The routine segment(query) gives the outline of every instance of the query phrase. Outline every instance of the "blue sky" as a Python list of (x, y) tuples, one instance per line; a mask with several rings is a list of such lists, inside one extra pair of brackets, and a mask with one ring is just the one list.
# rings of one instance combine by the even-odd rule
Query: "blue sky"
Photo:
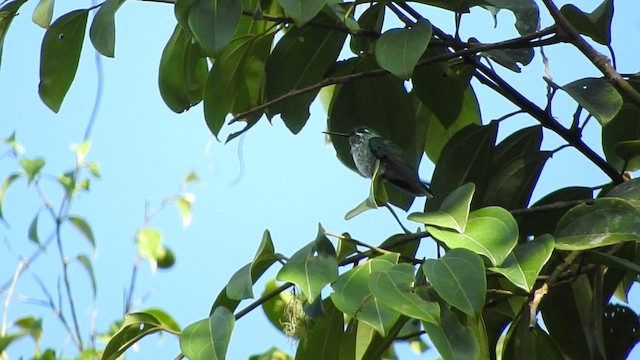
[[(85, 217), (91, 224), (98, 244), (93, 264), (98, 278), (98, 297), (93, 305), (87, 277), (79, 267), (72, 268), (72, 284), (85, 337), (95, 310), (95, 325), (100, 331), (122, 316), (122, 303), (136, 253), (133, 237), (144, 221), (145, 202), (155, 208), (166, 196), (173, 194), (187, 173), (195, 171), (204, 183), (187, 188), (196, 195), (191, 226), (183, 230), (176, 210), (169, 206), (148, 224), (162, 231), (167, 245), (176, 253), (177, 263), (172, 269), (151, 274), (145, 262), (140, 268), (136, 290), (137, 308), (159, 307), (170, 313), (182, 327), (207, 316), (212, 302), (234, 272), (252, 259), (264, 230), (270, 229), (277, 251), (288, 256), (315, 237), (318, 223), (335, 234), (346, 231), (356, 238), (376, 245), (400, 229), (384, 210), (367, 212), (347, 222), (343, 215), (368, 195), (368, 181), (342, 166), (320, 132), (325, 130), (326, 114), (318, 102), (312, 104), (311, 118), (300, 134), (293, 136), (277, 118), (272, 126), (264, 119), (248, 133), (239, 152), (237, 140), (225, 145), (214, 140), (205, 125), (200, 105), (182, 114), (174, 114), (162, 103), (157, 86), (159, 56), (176, 23), (171, 5), (145, 2), (126, 2), (117, 14), (116, 59), (104, 59), (104, 94), (91, 139), (93, 145), (88, 159), (99, 162), (103, 176), (75, 201), (71, 212)], [(45, 157), (45, 173), (56, 175), (70, 168), (75, 160), (68, 144), (81, 142), (92, 109), (96, 90), (95, 56), (87, 37), (78, 73), (58, 115), (51, 112), (37, 97), (39, 49), (44, 31), (29, 20), (35, 3), (26, 3), (12, 24), (6, 39), (0, 71), (0, 108), (5, 109), (0, 128), (0, 137), (5, 137), (15, 130), (29, 157)], [(0, 227), (3, 243), (0, 270), (2, 284), (14, 274), (18, 260), (7, 248), (26, 257), (36, 249), (27, 239), (27, 227), (42, 205), (33, 187), (28, 189), (24, 181), (10, 187), (3, 209), (10, 228)], [(571, 148), (558, 153), (547, 163), (534, 199), (562, 186), (602, 184), (607, 178)], [(238, 321), (229, 348), (228, 359), (242, 359), (275, 345), (292, 354), (295, 345), (270, 326), (260, 310)], [(640, 35), (639, 7), (631, 2), (616, 2), (613, 37), (620, 72), (631, 72), (637, 69), (635, 48), (628, 43)], [(473, 36), (486, 43), (516, 36), (511, 13), (501, 12), (496, 30), (489, 12), (479, 9), (463, 21), (462, 39)], [(598, 71), (572, 49), (546, 48), (555, 82), (562, 85), (583, 76), (599, 76)], [(12, 300), (8, 311), (9, 321), (30, 313), (44, 318), (44, 347), (65, 348), (63, 329), (47, 308)], [(543, 68), (538, 52), (532, 63), (519, 76), (499, 68), (501, 74), (538, 104), (544, 104)], [(141, 342), (138, 352), (127, 352), (130, 359), (173, 358), (180, 352), (175, 338), (152, 336)], [(30, 272), (40, 275), (55, 296), (61, 262), (54, 247), (30, 267)], [(512, 105), (479, 84), (475, 84), (485, 122), (515, 110)], [(93, 251), (74, 229), (65, 227), (63, 236), (68, 257)], [(36, 299), (45, 299), (28, 272), (21, 276), (15, 292)], [(453, 26), (453, 17), (447, 13), (431, 10), (426, 14), (433, 24), (449, 32)], [(556, 107), (558, 120), (568, 124), (575, 107), (562, 95)], [(534, 122), (523, 115), (503, 122), (501, 135)], [(7, 351), (11, 358), (30, 355), (31, 340), (24, 340)], [(599, 149), (599, 126), (593, 122), (586, 131), (587, 142)], [(16, 164), (4, 158), (0, 163), (0, 178), (17, 170)], [(43, 186), (55, 204), (62, 196), (55, 182)], [(544, 149), (553, 149), (563, 143), (545, 131)], [(53, 225), (45, 215), (40, 217), (41, 238), (47, 235)], [(429, 179), (434, 166), (426, 159), (419, 170), (423, 178)], [(55, 18), (71, 10), (67, 4), (56, 4)], [(256, 294), (261, 293), (265, 280), (275, 275), (275, 271), (266, 274), (256, 287)], [(581, 1), (584, 10), (591, 11), (600, 1)], [(424, 256), (433, 256), (433, 245), (422, 246)], [(244, 175), (233, 185), (240, 171), (241, 156), (244, 162)], [(65, 355), (74, 355), (73, 346), (66, 346)], [(225, 128), (222, 139), (238, 128)], [(542, 27), (551, 24), (545, 12)], [(410, 359), (408, 348), (400, 351)], [(416, 210), (424, 204), (420, 199)]]

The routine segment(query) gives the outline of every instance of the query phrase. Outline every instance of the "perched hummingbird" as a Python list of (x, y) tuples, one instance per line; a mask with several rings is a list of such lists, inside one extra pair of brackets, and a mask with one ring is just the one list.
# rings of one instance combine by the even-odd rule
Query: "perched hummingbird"
[(337, 132), (323, 132), (326, 134), (338, 136), (347, 137), (349, 141), (351, 153), (358, 172), (363, 176), (368, 178), (372, 178), (374, 174), (376, 164), (376, 160), (380, 160), (380, 175), (386, 180), (405, 191), (416, 196), (425, 196), (432, 199), (433, 194), (427, 185), (420, 180), (416, 170), (408, 160), (404, 151), (397, 145), (391, 141), (383, 138), (373, 130), (367, 127), (357, 127), (349, 134)]

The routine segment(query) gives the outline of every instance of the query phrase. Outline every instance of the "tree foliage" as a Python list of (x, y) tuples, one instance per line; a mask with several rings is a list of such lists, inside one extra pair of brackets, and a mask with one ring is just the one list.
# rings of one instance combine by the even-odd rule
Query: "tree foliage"
[[(479, 0), (395, 2), (331, 2), (320, 0), (175, 0), (176, 26), (162, 53), (158, 81), (162, 97), (171, 111), (183, 112), (202, 101), (206, 123), (216, 138), (227, 123), (244, 123), (244, 129), (227, 137), (229, 142), (263, 119), (279, 116), (290, 131), (297, 134), (309, 120), (309, 104), (321, 93), (327, 101), (327, 129), (342, 133), (365, 124), (402, 147), (411, 163), (418, 165), (424, 153), (436, 165), (431, 184), (435, 196), (422, 211), (407, 215), (421, 230), (394, 234), (378, 246), (319, 228), (317, 237), (289, 256), (278, 254), (267, 230), (252, 261), (238, 270), (212, 304), (210, 316), (181, 329), (169, 315), (157, 309), (128, 313), (111, 335), (108, 345), (91, 355), (114, 360), (146, 334), (162, 331), (179, 335), (182, 356), (194, 359), (224, 359), (237, 320), (260, 306), (279, 330), (299, 340), (295, 359), (374, 359), (392, 357), (394, 343), (407, 340), (419, 347), (428, 338), (444, 359), (624, 358), (640, 339), (638, 315), (629, 307), (612, 302), (613, 295), (624, 301), (640, 270), (640, 185), (629, 173), (640, 168), (640, 150), (637, 120), (640, 109), (640, 79), (634, 75), (621, 75), (611, 61), (592, 47), (593, 41), (608, 48), (612, 59), (611, 35), (614, 1), (605, 0), (590, 14), (569, 3), (558, 9), (552, 0)], [(77, 9), (52, 21), (53, 1), (40, 0), (33, 21), (47, 29), (42, 46), (39, 93), (44, 103), (57, 113), (75, 76), (91, 9)], [(499, 74), (521, 71), (541, 48), (572, 45), (601, 72), (602, 76), (579, 78), (563, 86), (545, 76), (546, 104), (536, 104)], [(531, 196), (550, 157), (571, 146), (601, 170), (611, 181), (597, 189), (584, 186), (558, 188), (531, 205)], [(481, 8), (495, 16), (502, 11), (513, 12), (518, 37), (487, 44), (446, 32), (429, 22), (429, 9), (436, 7), (452, 12), (459, 26), (471, 9)], [(103, 56), (115, 56), (115, 18), (124, 1), (108, 0), (98, 5), (89, 30), (91, 43)], [(350, 218), (370, 209), (398, 207), (407, 210), (414, 199), (384, 182), (376, 173), (371, 182), (370, 196), (346, 215)], [(140, 254), (155, 266), (171, 266), (173, 254), (163, 246), (160, 232), (145, 226), (135, 234)], [(474, 88), (485, 85), (519, 109), (493, 121), (482, 118)], [(17, 156), (22, 171), (6, 178), (0, 193), (0, 204), (11, 183), (20, 176), (37, 183), (45, 161)], [(77, 177), (81, 168), (92, 170), (90, 163), (79, 160), (74, 170), (59, 177), (68, 197), (89, 186)], [(574, 100), (575, 112), (569, 127), (556, 119), (554, 104), (561, 91)], [(521, 128), (498, 141), (502, 121), (524, 113), (539, 124)], [(12, 0), (0, 8), (0, 45), (23, 0)], [(600, 128), (604, 157), (583, 139), (583, 130), (592, 117)], [(280, 267), (275, 280), (258, 299), (254, 294), (254, 284), (271, 267)], [(20, 330), (14, 334), (3, 334), (0, 350), (36, 326), (37, 318), (15, 322)], [(87, 221), (64, 212), (52, 215), (59, 222), (69, 222), (93, 242)], [(338, 159), (355, 171), (347, 142), (333, 138)], [(174, 200), (188, 226), (192, 198), (183, 194)], [(437, 259), (417, 259), (418, 249), (435, 244), (444, 251)], [(564, 140), (564, 146), (550, 150), (542, 149), (542, 139), (552, 133)], [(541, 10), (554, 18), (554, 25), (540, 29)], [(274, 349), (255, 358), (292, 358)], [(82, 349), (81, 333), (68, 327), (77, 346)], [(86, 256), (77, 259), (94, 278), (90, 262)], [(37, 243), (37, 215), (28, 236)], [(80, 160), (86, 153), (82, 144), (76, 151)], [(256, 299), (239, 311), (242, 300)], [(15, 137), (4, 140), (15, 148)]]

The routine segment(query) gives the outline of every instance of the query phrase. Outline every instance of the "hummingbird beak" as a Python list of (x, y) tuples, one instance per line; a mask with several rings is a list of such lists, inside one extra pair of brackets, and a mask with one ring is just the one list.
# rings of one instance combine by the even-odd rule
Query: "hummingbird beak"
[(322, 133), (325, 133), (323, 134), (339, 136), (344, 137), (349, 137), (350, 135), (345, 133), (335, 132), (327, 131)]

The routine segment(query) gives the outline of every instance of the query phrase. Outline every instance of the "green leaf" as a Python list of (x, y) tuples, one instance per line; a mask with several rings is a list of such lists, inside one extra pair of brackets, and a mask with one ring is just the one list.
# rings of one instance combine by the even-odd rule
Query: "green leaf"
[(534, 52), (532, 48), (521, 48), (517, 49), (493, 49), (480, 53), (485, 56), (513, 72), (520, 73), (521, 69), (518, 63), (522, 64), (524, 66), (528, 65), (533, 60)]
[(137, 232), (135, 237), (140, 255), (148, 261), (152, 271), (156, 271), (157, 267), (158, 255), (163, 253), (162, 236), (158, 230), (146, 227)]
[(600, 78), (583, 78), (560, 87), (571, 96), (578, 104), (584, 108), (598, 120), (603, 126), (608, 124), (615, 117), (622, 107), (623, 103), (623, 98), (619, 93), (607, 80)]
[(444, 147), (436, 165), (431, 184), (431, 190), (438, 196), (427, 203), (426, 210), (436, 210), (444, 199), (443, 195), (452, 192), (465, 183), (472, 182), (477, 186), (471, 208), (478, 208), (487, 190), (491, 173), (492, 156), (498, 128), (496, 121), (481, 127), (475, 126), (469, 126), (455, 134)]
[(91, 140), (87, 140), (79, 144), (71, 144), (71, 148), (74, 152), (76, 155), (76, 166), (79, 167), (85, 164), (85, 159), (91, 148)]
[(552, 236), (547, 234), (536, 238), (533, 240), (520, 244), (514, 248), (513, 252), (507, 257), (500, 267), (490, 267), (488, 270), (504, 275), (511, 283), (528, 292), (532, 290), (538, 276), (542, 268), (550, 258), (553, 251), (554, 240)]
[(115, 13), (124, 2), (126, 0), (106, 0), (100, 7), (96, 14), (90, 27), (90, 38), (96, 50), (106, 57), (114, 57), (115, 43)]
[(254, 107), (262, 102), (266, 60), (273, 40), (274, 32), (264, 35), (248, 35), (236, 38), (229, 44), (211, 69), (205, 85), (204, 96), (204, 112), (206, 121), (212, 133), (217, 136), (225, 121), (226, 117), (229, 113), (238, 113)]
[(249, 360), (293, 360), (293, 358), (281, 350), (275, 347), (273, 347), (261, 354), (255, 355), (249, 357)]
[(338, 267), (335, 249), (324, 233), (324, 229), (319, 225), (318, 233), (316, 239), (292, 255), (288, 262), (281, 268), (276, 277), (279, 281), (288, 281), (297, 285), (307, 297), (309, 302), (313, 302), (320, 294), (322, 289), (328, 284), (334, 281), (338, 276)]
[(388, 203), (388, 195), (386, 190), (382, 183), (382, 178), (380, 175), (380, 162), (376, 160), (376, 163), (373, 177), (371, 182), (369, 196), (355, 208), (349, 211), (345, 216), (345, 220), (349, 220), (363, 212), (368, 210), (375, 209)]
[(38, 159), (31, 159), (19, 158), (19, 162), (22, 167), (23, 171), (27, 178), (29, 185), (33, 182), (39, 174), (41, 170), (45, 165), (45, 161), (42, 159), (36, 158)]
[(5, 37), (10, 25), (17, 13), (19, 9), (27, 0), (15, 0), (4, 4), (0, 9), (0, 64), (1, 62), (2, 53), (4, 42)]
[[(412, 78), (412, 82), (415, 93), (427, 109), (436, 116), (440, 124), (446, 129), (452, 126), (459, 117), (462, 110), (466, 90), (469, 84), (462, 79), (446, 62), (437, 62), (437, 63), (419, 66), (415, 71)], [(432, 57), (449, 53), (445, 49), (427, 49), (427, 57)]]
[(588, 36), (598, 43), (605, 45), (609, 45), (611, 41), (611, 24), (613, 16), (614, 7), (613, 0), (604, 0), (594, 11), (588, 14), (583, 12), (572, 4), (565, 4), (560, 10), (561, 12), (578, 32)]
[(565, 250), (583, 250), (616, 244), (626, 241), (640, 241), (640, 210), (632, 205), (627, 201), (617, 198), (601, 198), (593, 201), (591, 205), (578, 205), (567, 212), (558, 223), (556, 231), (556, 249)]
[(0, 189), (0, 220), (4, 220), (4, 216), (2, 210), (2, 205), (4, 201), (6, 193), (8, 189), (11, 184), (12, 183), (22, 175), (15, 173), (10, 175), (4, 180)]
[(32, 21), (36, 24), (45, 29), (49, 28), (52, 20), (55, 0), (39, 0), (39, 1), (34, 10), (32, 17)]
[(190, 359), (215, 360), (221, 360), (225, 359), (227, 350), (232, 332), (235, 324), (235, 319), (232, 313), (226, 307), (217, 307), (210, 317), (196, 322), (186, 327), (180, 337), (180, 347), (183, 354)]
[(517, 223), (511, 214), (505, 209), (498, 207), (486, 207), (470, 213), (465, 231), (461, 234), (456, 231), (446, 230), (428, 226), (427, 229), (433, 237), (441, 241), (449, 248), (462, 248), (470, 250), (478, 254), (486, 256), (494, 266), (499, 266), (506, 258), (515, 246), (519, 235)]
[(480, 359), (480, 353), (479, 342), (476, 338), (472, 330), (459, 322), (456, 317), (447, 306), (441, 306), (441, 321), (440, 325), (424, 322), (422, 324), (430, 339), (443, 359)]
[(97, 292), (97, 283), (95, 275), (93, 268), (92, 263), (88, 256), (81, 254), (82, 255), (78, 255), (76, 259), (80, 262), (85, 269), (89, 276), (91, 281), (92, 288), (93, 294), (93, 298), (95, 299)]
[(46, 32), (41, 49), (39, 94), (43, 102), (52, 110), (57, 113), (60, 108), (61, 104), (72, 83), (76, 73), (83, 43), (89, 10), (83, 9), (73, 11), (62, 16), (56, 20)]
[[(359, 27), (363, 31), (368, 31), (376, 33), (380, 33), (382, 30), (382, 26), (384, 21), (385, 9), (384, 4), (376, 3), (366, 8), (358, 20)], [(353, 53), (357, 55), (362, 55), (374, 53), (375, 43), (375, 39), (364, 36), (350, 36), (350, 48)]]
[(640, 320), (634, 310), (626, 306), (618, 304), (607, 304), (604, 312), (602, 321), (604, 340), (607, 359), (627, 359), (631, 351), (640, 340)]
[(187, 12), (187, 23), (189, 28), (198, 42), (209, 56), (214, 57), (218, 57), (229, 43), (232, 39), (240, 20), (242, 9), (240, 0), (177, 0), (175, 9), (177, 18), (179, 13)]
[(161, 331), (165, 331), (174, 334), (180, 334), (180, 328), (176, 322), (165, 312), (159, 309), (148, 309), (142, 311), (125, 315), (125, 320), (122, 326), (109, 341), (104, 350), (102, 357), (103, 360), (116, 360), (130, 347), (146, 336)]
[(73, 226), (89, 241), (95, 250), (96, 244), (95, 239), (91, 228), (84, 218), (74, 216), (69, 216), (68, 219)]
[(166, 105), (174, 112), (180, 113), (190, 108), (201, 101), (208, 72), (208, 67), (206, 58), (202, 56), (200, 47), (182, 26), (177, 24), (171, 37), (165, 47), (160, 61), (158, 81), (161, 96)]
[(536, 327), (529, 327), (529, 312), (527, 307), (523, 307), (519, 315), (515, 318), (506, 334), (504, 348), (501, 354), (503, 359), (521, 359), (544, 360), (561, 360), (565, 359), (562, 353), (551, 336), (547, 333), (536, 323)]
[(265, 231), (262, 241), (252, 262), (246, 265), (235, 273), (231, 278), (225, 288), (227, 296), (231, 299), (236, 300), (240, 300), (254, 297), (252, 287), (262, 273), (261, 269), (269, 267), (279, 259), (274, 252), (274, 247), (269, 232)]
[(393, 29), (385, 31), (378, 39), (375, 46), (375, 56), (378, 64), (383, 68), (400, 78), (406, 80), (410, 78), (418, 61), (427, 48), (432, 34), (431, 24), (426, 20), (418, 20), (411, 28)]
[(298, 27), (302, 27), (306, 23), (312, 19), (317, 15), (327, 2), (327, 0), (279, 0), (279, 3), (286, 12), (295, 22)]
[[(292, 91), (301, 89), (317, 83), (323, 80), (330, 66), (334, 64), (340, 53), (346, 38), (346, 33), (335, 31), (331, 28), (305, 27), (294, 27), (285, 33), (271, 53), (267, 62), (265, 92), (267, 101), (271, 101)], [(296, 135), (304, 126), (309, 117), (309, 106), (316, 96), (319, 90), (314, 90), (272, 105), (265, 111), (270, 119), (275, 115), (279, 113), (287, 128)], [(340, 24), (336, 21), (323, 15), (318, 17), (317, 21), (333, 27)], [(305, 7), (309, 6), (312, 1), (306, 0)]]
[(178, 210), (182, 220), (182, 225), (185, 229), (187, 227), (191, 224), (192, 218), (192, 214), (191, 210), (192, 206), (195, 201), (195, 195), (192, 193), (184, 193), (179, 196), (175, 201), (176, 206)]
[(412, 265), (403, 263), (382, 271), (372, 273), (369, 279), (369, 285), (371, 292), (376, 299), (393, 310), (411, 318), (418, 319), (422, 321), (439, 324), (440, 320), (440, 308), (437, 302), (428, 302), (412, 292), (412, 287), (415, 279), (413, 273), (415, 269)]
[[(618, 144), (627, 141), (634, 141), (640, 138), (640, 124), (637, 120), (640, 116), (640, 109), (633, 103), (625, 101), (621, 109), (612, 121), (607, 124), (603, 129), (602, 134), (602, 144), (604, 153), (608, 162), (621, 171), (622, 170), (633, 171), (640, 169), (640, 157), (635, 157), (627, 161), (619, 156), (617, 149)], [(640, 82), (636, 81), (638, 84), (634, 86), (637, 92), (640, 88)]]
[(623, 141), (616, 144), (614, 150), (616, 155), (618, 156), (626, 162), (629, 162), (640, 155), (640, 140), (632, 140), (628, 141)]
[[(291, 313), (297, 313), (296, 305), (301, 304), (301, 299), (294, 298), (295, 295), (288, 291), (281, 291), (276, 295), (271, 297), (266, 301), (261, 306), (264, 313), (273, 326), (284, 334), (288, 336), (297, 338), (299, 334), (288, 330), (284, 328), (290, 324), (291, 324)], [(261, 293), (263, 297), (273, 293), (279, 287), (275, 279), (270, 279), (265, 286), (265, 290)], [(300, 312), (303, 313), (302, 306), (300, 306)]]
[(296, 359), (304, 360), (308, 359), (327, 360), (335, 360), (340, 358), (340, 347), (336, 345), (342, 340), (344, 328), (344, 314), (336, 308), (330, 300), (323, 301), (324, 316), (314, 319), (313, 324), (306, 335), (301, 338), (296, 353)]
[(15, 321), (14, 325), (20, 329), (21, 333), (26, 334), (32, 337), (36, 344), (39, 344), (41, 340), (43, 331), (42, 322), (42, 318), (36, 318), (32, 316), (26, 316), (28, 317), (23, 317)]
[(475, 190), (475, 186), (472, 182), (463, 185), (448, 195), (441, 204), (439, 210), (435, 212), (419, 213), (413, 213), (408, 216), (408, 219), (417, 222), (442, 228), (455, 230), (462, 234), (465, 230), (469, 214), (471, 201)]
[(28, 239), (33, 242), (39, 245), (40, 246), (41, 245), (38, 234), (38, 219), (39, 213), (37, 213), (33, 219), (29, 227), (28, 232)]
[(423, 269), (429, 281), (440, 297), (450, 304), (473, 318), (478, 318), (483, 308), (486, 292), (486, 285), (485, 270), (482, 259), (474, 253), (465, 249), (452, 249), (446, 253), (443, 257), (437, 260), (433, 259), (427, 259), (423, 265)]
[(509, 9), (516, 17), (515, 27), (521, 35), (524, 35), (532, 33), (538, 30), (540, 19), (538, 6), (534, 0), (485, 0), (491, 5), (501, 9)]
[(380, 302), (380, 301), (373, 297), (369, 285), (369, 279), (372, 273), (385, 270), (390, 268), (397, 264), (398, 258), (398, 254), (387, 254), (367, 261), (341, 275), (332, 285), (334, 292), (330, 295), (333, 302), (337, 308), (349, 317), (353, 317), (366, 323), (376, 329), (379, 333), (384, 335), (388, 332), (399, 317), (399, 314)]
[(627, 200), (636, 207), (640, 207), (640, 178), (636, 178), (624, 182), (617, 185), (609, 191), (606, 195), (608, 197), (615, 197)]
[(617, 268), (626, 271), (634, 273), (640, 276), (640, 265), (626, 259), (603, 252), (595, 251), (589, 251), (585, 257), (585, 261), (592, 263), (602, 264), (606, 265), (611, 268)]

